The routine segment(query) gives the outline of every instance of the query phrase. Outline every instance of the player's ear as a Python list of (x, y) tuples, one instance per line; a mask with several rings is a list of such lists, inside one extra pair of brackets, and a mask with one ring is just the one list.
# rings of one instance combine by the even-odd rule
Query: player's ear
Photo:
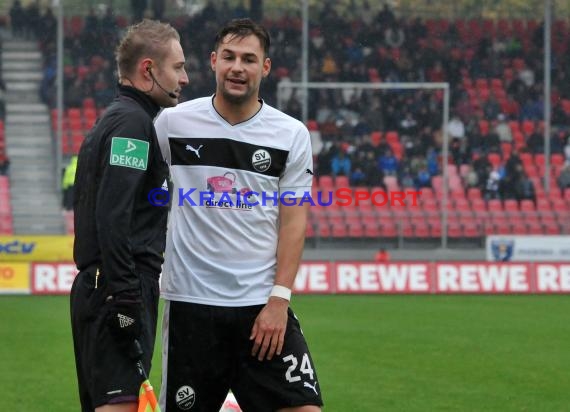
[(271, 62), (270, 58), (265, 58), (264, 62), (263, 63), (262, 75), (263, 77), (267, 77), (269, 75), (271, 68)]
[(210, 57), (210, 62), (212, 71), (215, 71), (215, 66), (217, 59), (217, 53), (214, 51), (212, 51)]

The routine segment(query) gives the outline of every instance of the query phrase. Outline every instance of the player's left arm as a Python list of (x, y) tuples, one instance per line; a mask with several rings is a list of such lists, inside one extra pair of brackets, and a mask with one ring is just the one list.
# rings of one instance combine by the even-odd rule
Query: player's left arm
[[(308, 203), (300, 205), (288, 206), (280, 204), (280, 221), (278, 234), (277, 257), (277, 267), (275, 281), (275, 285), (284, 287), (290, 290), (292, 289), (302, 256), (304, 244), (308, 210)], [(269, 360), (276, 354), (281, 355), (287, 325), (289, 300), (281, 297), (270, 296), (266, 305), (257, 317), (253, 327), (251, 337), (254, 341), (252, 356), (257, 356), (260, 361), (265, 358)]]
[(303, 252), (309, 202), (303, 200), (306, 196), (310, 196), (313, 176), (313, 164), (312, 151), (309, 132), (305, 126), (299, 123), (290, 151), (284, 172), (279, 181), (280, 194), (296, 201), (279, 202), (279, 213), (278, 239), (276, 255), (277, 264), (274, 282), (275, 287), (266, 305), (255, 320), (252, 330), (251, 339), (255, 341), (252, 350), (252, 355), (257, 356), (259, 360), (270, 359), (276, 354), (280, 355), (282, 351), (287, 324), (290, 293), (294, 283)]

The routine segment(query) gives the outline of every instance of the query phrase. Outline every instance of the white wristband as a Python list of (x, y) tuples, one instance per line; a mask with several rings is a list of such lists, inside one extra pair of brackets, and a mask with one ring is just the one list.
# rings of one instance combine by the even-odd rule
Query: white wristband
[(285, 300), (290, 301), (291, 299), (291, 295), (292, 291), (288, 288), (283, 286), (278, 285), (274, 285), (271, 291), (270, 296), (273, 296), (285, 299)]

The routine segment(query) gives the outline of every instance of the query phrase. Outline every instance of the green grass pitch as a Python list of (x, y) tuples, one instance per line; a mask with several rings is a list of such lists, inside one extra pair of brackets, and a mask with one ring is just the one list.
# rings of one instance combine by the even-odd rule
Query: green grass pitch
[[(292, 304), (309, 342), (318, 373), (327, 411), (353, 412), (398, 411), (412, 412), (449, 411), (570, 411), (570, 299), (566, 296), (378, 296), (295, 296)], [(79, 410), (68, 315), (68, 297), (0, 296), (0, 384), (3, 410), (30, 412), (74, 412)], [(156, 350), (151, 379), (158, 392), (160, 385), (160, 351)]]

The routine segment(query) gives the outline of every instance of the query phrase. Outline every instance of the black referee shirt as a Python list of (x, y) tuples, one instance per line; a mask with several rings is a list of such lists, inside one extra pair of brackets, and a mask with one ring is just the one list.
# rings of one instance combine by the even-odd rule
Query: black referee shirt
[(165, 243), (168, 207), (155, 206), (149, 202), (148, 196), (151, 189), (160, 188), (169, 180), (168, 167), (161, 154), (153, 124), (153, 120), (160, 108), (150, 97), (132, 87), (118, 86), (120, 92), (88, 134), (79, 152), (75, 184), (74, 208), (75, 214), (75, 230), (74, 259), (79, 271), (94, 266), (98, 267), (106, 282), (110, 294), (127, 291), (139, 291), (139, 277), (142, 273), (157, 276), (161, 270)]

